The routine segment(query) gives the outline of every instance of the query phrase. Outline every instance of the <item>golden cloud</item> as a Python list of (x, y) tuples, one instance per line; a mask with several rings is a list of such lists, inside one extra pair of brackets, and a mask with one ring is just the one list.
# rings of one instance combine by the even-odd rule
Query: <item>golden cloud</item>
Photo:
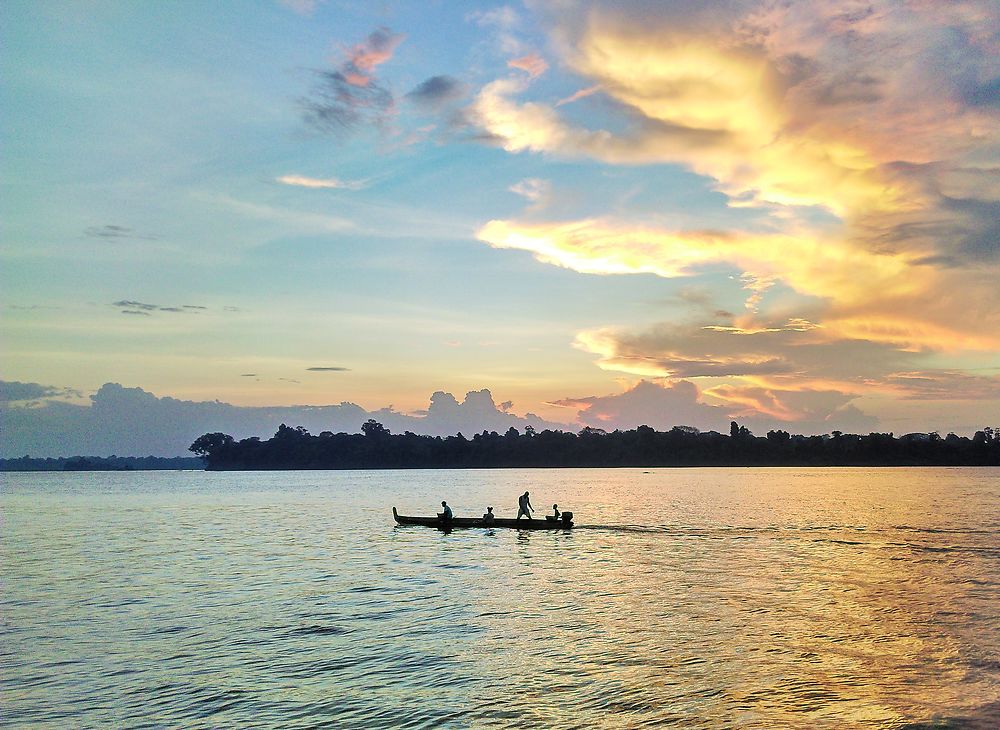
[(805, 232), (801, 235), (708, 231), (669, 231), (650, 227), (639, 228), (599, 219), (588, 219), (580, 221), (530, 224), (492, 219), (478, 230), (477, 237), (495, 248), (519, 249), (531, 252), (541, 261), (587, 273), (602, 274), (650, 273), (669, 278), (696, 275), (711, 265), (730, 264), (745, 273), (755, 294), (760, 292), (760, 282), (781, 280), (802, 294), (837, 300), (856, 301), (869, 298), (874, 291), (883, 297), (906, 297), (922, 291), (924, 282), (933, 273), (925, 267), (913, 267), (913, 254), (895, 253), (872, 253), (845, 245), (835, 239), (820, 239)]
[[(490, 220), (476, 234), (494, 248), (528, 251), (540, 261), (590, 274), (648, 273), (667, 278), (692, 277), (730, 268), (744, 293), (747, 312), (684, 334), (592, 330), (578, 334), (576, 346), (598, 355), (599, 367), (641, 377), (730, 378), (704, 393), (735, 408), (782, 419), (815, 420), (821, 411), (847, 407), (851, 396), (871, 392), (910, 398), (919, 383), (923, 393), (965, 392), (970, 379), (936, 377), (923, 359), (932, 352), (961, 356), (968, 351), (1000, 352), (1000, 300), (996, 264), (1000, 254), (1000, 109), (995, 102), (1000, 53), (1000, 5), (976, 0), (952, 4), (871, 2), (848, 13), (836, 0), (807, 0), (795, 3), (705, 3), (685, 8), (563, 0), (552, 33), (564, 65), (580, 75), (584, 91), (560, 101), (532, 100), (530, 79), (503, 78), (483, 86), (470, 109), (472, 119), (507, 151), (592, 159), (611, 165), (677, 164), (706, 177), (737, 206), (759, 210), (753, 230), (691, 230), (608, 217), (548, 221)], [(614, 130), (584, 127), (561, 116), (560, 105), (592, 93), (601, 93), (622, 111)], [(778, 285), (801, 296), (790, 305), (785, 296), (780, 313), (767, 308)], [(835, 215), (840, 225), (817, 225), (816, 207)]]

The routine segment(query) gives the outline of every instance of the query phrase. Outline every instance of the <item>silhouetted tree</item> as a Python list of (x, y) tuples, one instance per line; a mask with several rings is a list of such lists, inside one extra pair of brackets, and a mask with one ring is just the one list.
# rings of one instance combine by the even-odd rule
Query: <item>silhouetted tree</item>
[(494, 467), (758, 465), (1000, 465), (1000, 440), (993, 429), (978, 431), (973, 439), (950, 434), (945, 439), (924, 433), (908, 434), (897, 439), (890, 433), (848, 434), (836, 431), (832, 437), (790, 435), (786, 430), (771, 430), (761, 439), (734, 422), (728, 435), (678, 427), (664, 433), (645, 425), (632, 430), (607, 433), (597, 428), (584, 427), (578, 434), (548, 429), (538, 433), (528, 426), (523, 435), (511, 428), (502, 436), (494, 431), (483, 431), (468, 439), (461, 433), (443, 438), (406, 433), (394, 436), (373, 418), (362, 425), (360, 434), (323, 432), (315, 437), (303, 428), (291, 428), (282, 424), (272, 438), (266, 441), (253, 437), (236, 442), (226, 434), (210, 433), (196, 439), (190, 450), (206, 456), (208, 469), (311, 469)]
[(210, 454), (222, 451), (224, 449), (233, 445), (234, 441), (233, 437), (220, 432), (206, 434), (195, 440), (189, 448), (189, 450), (199, 456), (207, 456)]

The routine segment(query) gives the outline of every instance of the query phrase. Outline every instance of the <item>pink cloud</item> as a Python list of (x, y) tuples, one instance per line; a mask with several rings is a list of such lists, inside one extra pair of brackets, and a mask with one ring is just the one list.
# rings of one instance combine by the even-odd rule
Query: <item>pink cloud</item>
[(548, 68), (548, 64), (538, 53), (532, 53), (521, 57), (509, 60), (507, 64), (508, 67), (518, 69), (526, 72), (533, 79), (542, 75)]
[(602, 86), (598, 84), (582, 89), (581, 89), (569, 96), (558, 101), (554, 106), (559, 107), (574, 102), (580, 99), (588, 97), (596, 93), (601, 90)]
[(392, 58), (396, 49), (405, 38), (405, 34), (392, 33), (388, 28), (382, 27), (372, 32), (365, 41), (354, 46), (350, 49), (342, 72), (346, 81), (351, 85), (364, 86), (371, 82), (374, 69)]

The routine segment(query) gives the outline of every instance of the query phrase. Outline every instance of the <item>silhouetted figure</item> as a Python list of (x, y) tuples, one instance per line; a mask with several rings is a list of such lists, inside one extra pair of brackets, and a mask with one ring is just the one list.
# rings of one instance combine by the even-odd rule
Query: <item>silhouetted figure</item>
[(527, 491), (518, 498), (519, 508), (516, 519), (519, 520), (523, 514), (525, 516), (530, 520), (532, 519), (531, 513), (533, 509), (530, 503), (529, 492)]
[(553, 515), (547, 515), (545, 520), (552, 521), (559, 521), (561, 514), (558, 508), (558, 504), (553, 504), (552, 509), (553, 507)]
[(495, 516), (493, 513), (493, 506), (488, 506), (486, 514), (485, 512), (482, 519), (484, 523), (491, 524), (494, 522)]
[(439, 519), (444, 522), (450, 522), (453, 516), (452, 509), (447, 505), (446, 501), (442, 501), (441, 504), (444, 511), (438, 515)]

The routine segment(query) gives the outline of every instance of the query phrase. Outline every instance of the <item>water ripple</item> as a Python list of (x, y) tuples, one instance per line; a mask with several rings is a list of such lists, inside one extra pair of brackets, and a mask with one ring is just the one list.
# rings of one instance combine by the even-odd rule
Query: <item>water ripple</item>
[[(0, 596), (0, 680), (6, 724), (12, 727), (504, 727), (535, 728), (648, 727), (984, 727), (1000, 726), (1000, 473), (996, 470), (694, 470), (661, 471), (636, 480), (637, 470), (70, 475), (20, 476), (2, 494), (4, 591)], [(394, 529), (387, 508), (416, 512), (444, 497), (464, 515), (528, 489), (572, 506), (581, 524), (572, 532)]]

